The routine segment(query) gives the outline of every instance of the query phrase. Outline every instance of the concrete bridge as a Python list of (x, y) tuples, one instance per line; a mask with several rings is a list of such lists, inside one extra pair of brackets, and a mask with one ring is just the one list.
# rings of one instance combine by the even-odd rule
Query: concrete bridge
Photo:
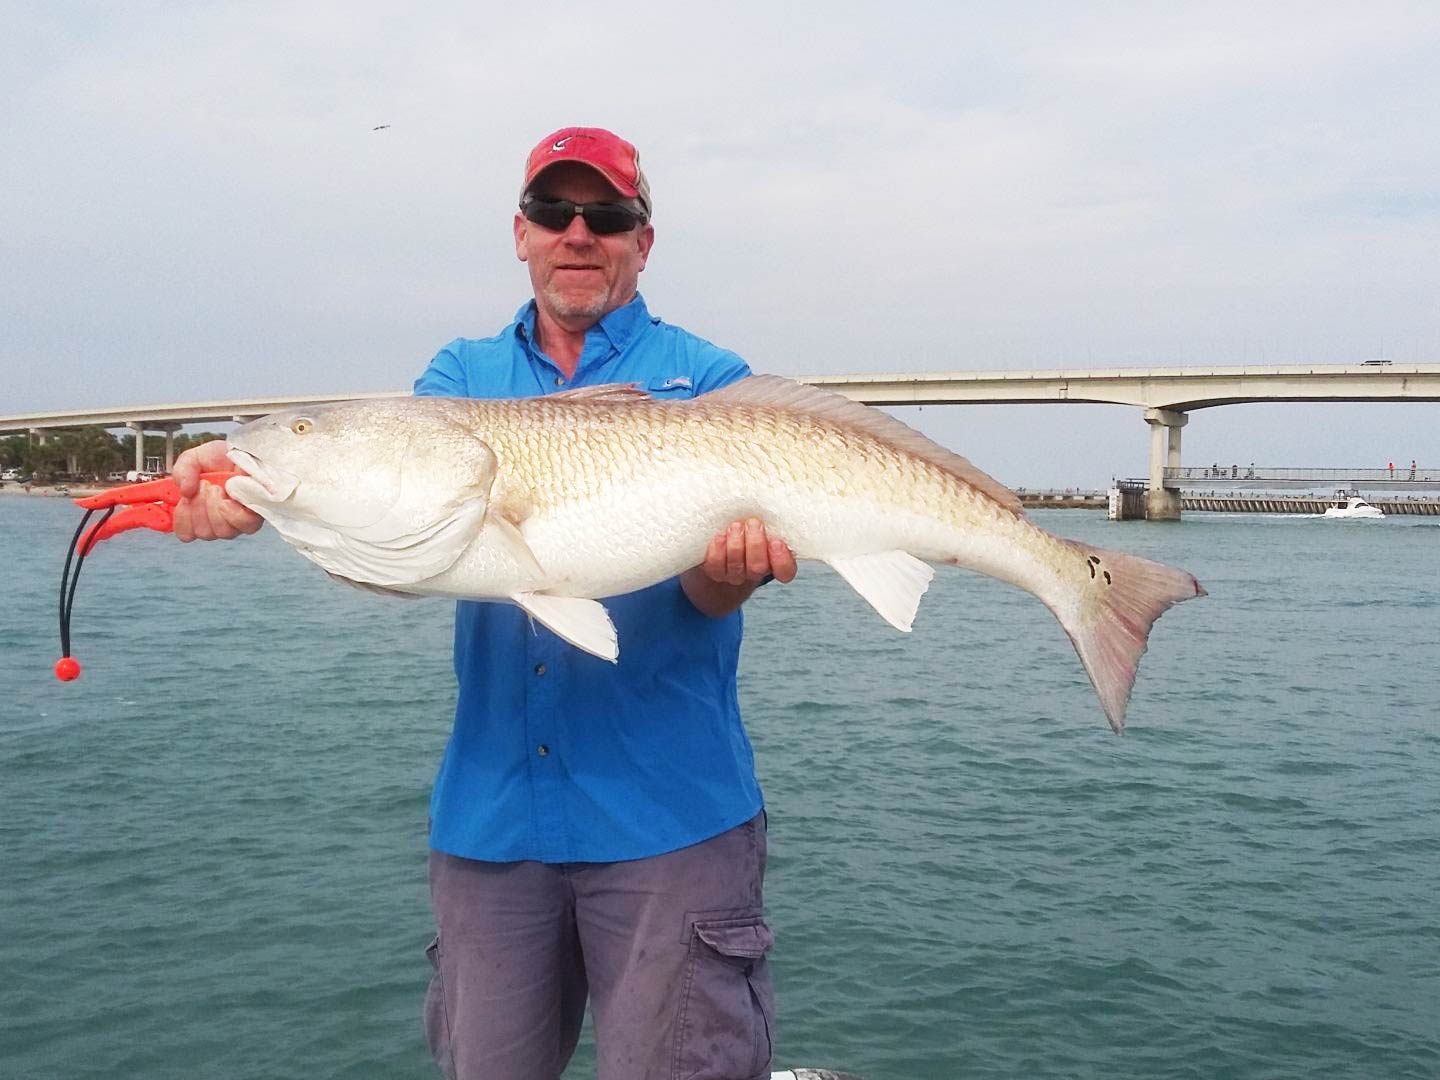
[[(1193, 412), (1230, 404), (1272, 401), (1440, 401), (1440, 364), (1364, 363), (1349, 365), (1220, 366), (806, 376), (798, 380), (830, 389), (871, 405), (1119, 403), (1140, 409), (1151, 430), (1146, 514), (1152, 518), (1179, 518), (1181, 495), (1166, 470), (1181, 470), (1181, 432)], [(127, 427), (136, 432), (137, 469), (143, 469), (145, 431), (166, 433), (166, 469), (173, 461), (173, 433), (183, 425), (222, 421), (240, 422), (275, 411), (336, 400), (409, 395), (407, 390), (340, 395), (263, 398), (0, 416), (0, 432), (29, 431), (43, 437), (46, 431), (84, 426)]]
[(870, 404), (1029, 403), (1097, 403), (1130, 405), (1141, 409), (1151, 432), (1145, 516), (1155, 520), (1180, 518), (1181, 431), (1195, 411), (1232, 404), (1283, 401), (1440, 401), (1440, 364), (1409, 364), (1370, 362), (1351, 365), (1307, 365), (1018, 371), (907, 375), (830, 376), (804, 380), (824, 385)]
[(172, 404), (141, 405), (0, 416), (0, 435), (25, 431), (42, 441), (49, 432), (89, 427), (126, 428), (136, 433), (135, 471), (145, 471), (145, 432), (161, 432), (165, 438), (164, 467), (168, 473), (174, 461), (174, 434), (187, 425), (214, 423), (242, 423), (281, 410), (348, 400), (409, 396), (409, 390), (398, 390), (334, 395), (238, 399)]

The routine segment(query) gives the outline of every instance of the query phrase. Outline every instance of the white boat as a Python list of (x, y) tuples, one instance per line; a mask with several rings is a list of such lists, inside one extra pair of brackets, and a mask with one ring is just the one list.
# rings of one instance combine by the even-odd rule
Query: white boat
[(1324, 512), (1323, 516), (1327, 518), (1360, 519), (1377, 519), (1385, 516), (1380, 509), (1368, 503), (1362, 498), (1353, 495), (1345, 497), (1345, 506), (1329, 506)]

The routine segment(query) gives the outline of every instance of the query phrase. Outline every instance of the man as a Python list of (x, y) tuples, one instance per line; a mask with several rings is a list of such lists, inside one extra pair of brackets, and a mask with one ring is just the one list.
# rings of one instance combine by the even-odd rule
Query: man
[[(503, 1080), (558, 1078), (575, 1048), (588, 996), (594, 1017), (600, 1080), (682, 1077), (739, 1080), (769, 1077), (774, 1001), (766, 958), (772, 937), (761, 916), (766, 827), (750, 746), (739, 717), (735, 680), (743, 601), (768, 577), (789, 582), (797, 572), (792, 552), (754, 520), (732, 523), (681, 577), (606, 603), (625, 649), (615, 666), (567, 646), (512, 605), (459, 602), (454, 653), (459, 693), (455, 724), (431, 798), (430, 881), (438, 932), (428, 951), (435, 969), (426, 1003), (427, 1039), (446, 1076)], [(446, 345), (415, 384), (416, 394), (516, 398), (614, 382), (636, 383), (656, 397), (687, 398), (721, 387), (749, 373), (741, 358), (651, 316), (636, 288), (654, 242), (650, 191), (633, 145), (601, 128), (566, 128), (542, 140), (528, 156), (514, 231), (516, 255), (528, 266), (534, 297), (498, 336)], [(260, 519), (196, 478), (201, 469), (223, 467), (223, 443), (183, 454), (174, 469), (186, 498), (175, 511), (179, 538), (230, 538), (259, 528)]]

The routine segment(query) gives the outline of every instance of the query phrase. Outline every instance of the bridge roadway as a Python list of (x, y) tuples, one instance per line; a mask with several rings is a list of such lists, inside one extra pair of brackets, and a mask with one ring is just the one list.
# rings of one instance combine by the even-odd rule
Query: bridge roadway
[[(1120, 404), (1140, 408), (1151, 429), (1147, 513), (1152, 518), (1178, 518), (1180, 511), (1179, 491), (1166, 484), (1166, 471), (1181, 469), (1181, 431), (1194, 411), (1231, 404), (1272, 401), (1440, 401), (1440, 364), (1395, 363), (1388, 364), (1176, 367), (800, 376), (798, 381), (826, 387), (870, 405), (1081, 403)], [(155, 430), (166, 432), (166, 465), (171, 464), (173, 432), (183, 425), (220, 421), (240, 422), (278, 410), (330, 401), (407, 395), (404, 390), (340, 395), (260, 398), (0, 416), (0, 432), (29, 431), (43, 436), (46, 431), (86, 426), (127, 427), (138, 433)], [(144, 439), (136, 438), (137, 469), (143, 468)]]

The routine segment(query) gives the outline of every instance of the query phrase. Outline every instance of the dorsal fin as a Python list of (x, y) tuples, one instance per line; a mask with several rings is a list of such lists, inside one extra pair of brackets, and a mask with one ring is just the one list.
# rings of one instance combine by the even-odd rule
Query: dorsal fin
[(759, 406), (803, 414), (860, 431), (896, 449), (915, 456), (955, 476), (1017, 515), (1024, 514), (1020, 501), (1008, 488), (980, 470), (963, 457), (949, 450), (890, 415), (823, 388), (802, 384), (780, 376), (762, 374), (750, 376), (694, 400), (698, 404), (707, 403)]
[(634, 383), (612, 383), (590, 386), (578, 387), (556, 392), (545, 396), (547, 400), (632, 402), (652, 400), (649, 394)]

